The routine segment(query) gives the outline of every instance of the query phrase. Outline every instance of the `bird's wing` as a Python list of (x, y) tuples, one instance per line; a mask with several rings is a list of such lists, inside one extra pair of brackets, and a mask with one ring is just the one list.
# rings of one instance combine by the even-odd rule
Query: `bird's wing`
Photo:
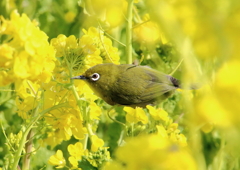
[[(149, 68), (141, 66), (137, 66), (133, 67), (132, 66), (128, 68), (127, 68), (125, 72), (122, 73), (120, 78), (116, 81), (115, 88), (113, 88), (112, 97), (111, 95), (112, 100), (117, 100), (117, 103), (124, 105), (129, 105), (144, 106), (148, 104), (150, 104), (157, 100), (163, 100), (170, 96), (172, 93), (176, 88), (173, 84), (169, 76), (160, 72), (158, 72)], [(116, 88), (119, 87), (119, 86), (122, 88)]]

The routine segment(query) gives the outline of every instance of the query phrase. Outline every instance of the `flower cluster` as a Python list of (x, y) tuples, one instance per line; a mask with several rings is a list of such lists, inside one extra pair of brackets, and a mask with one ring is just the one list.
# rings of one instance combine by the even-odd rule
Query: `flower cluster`
[(12, 11), (9, 21), (1, 17), (1, 21), (0, 34), (7, 35), (7, 39), (0, 46), (1, 69), (0, 72), (0, 85), (4, 86), (11, 83), (15, 83), (15, 89), (17, 93), (16, 101), (18, 108), (18, 112), (21, 117), (25, 119), (28, 118), (28, 112), (36, 107), (41, 95), (41, 88), (42, 83), (46, 83), (50, 81), (55, 65), (56, 58), (55, 57), (55, 52), (52, 46), (49, 45), (47, 35), (36, 26), (36, 22), (32, 22), (25, 14), (19, 15), (16, 11)]
[[(147, 113), (141, 108), (137, 107), (136, 109), (125, 107), (124, 109), (127, 113), (126, 117), (126, 121), (131, 124), (139, 125), (143, 124), (143, 129), (149, 133), (153, 133), (154, 132), (164, 138), (166, 138), (173, 142), (177, 143), (182, 146), (186, 146), (187, 142), (186, 137), (182, 134), (178, 128), (178, 124), (173, 122), (172, 118), (169, 117), (167, 112), (160, 108), (157, 109), (152, 106), (148, 105), (147, 107), (148, 111)], [(148, 112), (148, 117), (147, 115)]]
[(64, 84), (68, 84), (72, 74), (80, 74), (90, 67), (94, 66), (94, 65), (112, 61), (118, 63), (119, 58), (117, 49), (112, 46), (111, 40), (103, 36), (103, 33), (97, 29), (92, 27), (87, 31), (84, 30), (85, 35), (78, 39), (74, 36), (67, 37), (63, 35), (59, 35), (58, 37), (51, 40), (51, 44), (56, 51), (56, 57), (58, 58), (53, 76), (54, 80), (44, 86), (44, 108), (49, 108), (60, 103), (67, 103), (72, 107), (65, 107), (60, 110), (51, 111), (45, 118), (46, 122), (52, 126), (52, 130), (48, 133), (48, 137), (45, 141), (52, 146), (54, 146), (64, 140), (69, 140), (73, 136), (77, 139), (83, 139), (86, 130), (83, 126), (83, 120), (87, 119), (93, 121), (98, 119), (101, 114), (101, 108), (94, 102), (97, 98), (86, 84), (81, 81), (75, 82), (76, 91), (81, 98), (88, 103), (82, 103), (82, 109), (77, 105), (76, 98), (72, 92), (69, 92), (69, 89), (65, 88)]
[(72, 36), (67, 37), (64, 35), (60, 34), (57, 38), (52, 38), (51, 43), (56, 51), (56, 57), (63, 57), (62, 66), (66, 66), (70, 68), (67, 69), (73, 69), (78, 71), (78, 73), (82, 73), (87, 69), (95, 65), (103, 63), (109, 63), (109, 62), (117, 64), (119, 63), (119, 59), (118, 50), (112, 46), (112, 41), (108, 38), (104, 36), (102, 31), (93, 27), (91, 27), (88, 31), (84, 30), (82, 31), (86, 34), (79, 39), (72, 35)]
[(25, 79), (27, 79), (33, 82), (41, 83), (50, 81), (53, 70), (55, 66), (55, 53), (53, 47), (49, 45), (47, 36), (44, 32), (40, 31), (35, 22), (31, 22), (29, 18), (23, 13), (21, 17), (16, 11), (11, 12), (11, 19), (7, 20), (1, 17), (1, 21), (0, 34), (4, 35), (5, 34), (9, 36), (5, 41), (0, 47), (1, 52), (0, 56), (1, 64), (0, 79), (1, 85), (6, 85), (15, 82), (20, 82)]

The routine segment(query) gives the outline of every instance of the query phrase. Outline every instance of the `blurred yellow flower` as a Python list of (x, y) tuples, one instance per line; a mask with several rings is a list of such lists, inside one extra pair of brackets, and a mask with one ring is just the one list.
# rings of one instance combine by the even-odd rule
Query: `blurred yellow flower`
[(124, 18), (123, 19), (124, 13), (123, 14), (124, 9), (124, 3), (120, 3), (122, 4), (117, 4), (112, 6), (106, 10), (106, 20), (111, 27), (116, 27), (120, 25), (122, 22), (123, 24)]
[(168, 138), (168, 134), (166, 129), (161, 125), (158, 125), (156, 126), (157, 130), (157, 134), (164, 138)]
[(72, 23), (74, 20), (76, 16), (76, 13), (75, 13), (71, 11), (70, 11), (66, 13), (65, 12), (64, 18), (67, 23)]
[[(152, 44), (156, 43), (156, 42), (161, 40), (161, 34), (159, 26), (155, 23), (151, 21), (149, 21), (145, 23), (135, 27), (133, 30), (134, 34), (133, 33), (133, 38), (137, 41), (142, 42), (140, 43), (145, 43)], [(165, 40), (161, 41), (165, 43)]]
[(0, 44), (0, 52), (1, 50), (0, 57), (0, 67), (9, 68), (12, 66), (12, 62), (14, 61), (12, 61), (14, 50), (15, 49), (10, 46), (6, 44), (2, 44), (1, 46)]
[(139, 107), (137, 107), (134, 109), (130, 107), (124, 107), (124, 111), (126, 111), (127, 112), (126, 119), (129, 123), (135, 123), (142, 122), (143, 124), (147, 124), (148, 122), (148, 118), (143, 109)]
[(13, 76), (8, 74), (8, 72), (3, 70), (4, 71), (0, 71), (0, 86), (5, 86), (13, 82), (14, 81), (14, 77)]
[(239, 124), (240, 120), (238, 116), (237, 116), (240, 111), (239, 102), (240, 94), (240, 90), (239, 85), (240, 79), (238, 74), (240, 70), (240, 62), (234, 59), (227, 62), (220, 68), (216, 74), (216, 78), (214, 82), (212, 87), (206, 87), (199, 90), (198, 98), (195, 98), (196, 102), (195, 104), (196, 108), (196, 113), (198, 113), (197, 122), (202, 123), (212, 124), (216, 126), (226, 127), (233, 126)]
[(52, 165), (57, 166), (56, 168), (61, 168), (65, 167), (66, 163), (65, 158), (64, 160), (63, 154), (61, 150), (57, 150), (56, 154), (51, 156), (48, 161), (48, 163)]
[(109, 170), (113, 167), (116, 167), (118, 169), (133, 170), (156, 169), (167, 170), (171, 169), (178, 170), (186, 169), (191, 170), (196, 170), (197, 168), (196, 163), (191, 155), (186, 148), (182, 147), (176, 143), (172, 142), (168, 138), (164, 138), (159, 135), (151, 135), (147, 136), (141, 136), (129, 139), (123, 147), (119, 147), (116, 152), (116, 160), (106, 165), (105, 170)]
[(239, 59), (232, 59), (224, 64), (217, 73), (216, 76), (216, 80), (214, 83), (213, 87), (216, 94), (216, 98), (219, 100), (219, 104), (228, 112), (227, 115), (230, 116), (231, 121), (238, 124), (240, 120), (238, 116), (237, 115), (240, 111), (239, 101), (240, 95), (240, 86), (239, 88), (240, 78), (239, 74), (240, 70), (240, 63)]
[[(124, 16), (127, 8), (127, 2), (123, 0), (117, 0), (113, 1), (109, 0), (92, 0), (90, 1), (86, 0), (82, 0), (84, 1), (80, 1), (80, 5), (86, 10), (84, 12), (91, 16), (95, 16), (92, 18), (96, 18), (103, 22), (104, 22), (110, 26), (108, 27), (116, 27), (122, 24), (124, 20)], [(90, 23), (96, 21), (92, 19), (93, 21), (89, 22)], [(91, 18), (89, 18), (90, 19), (91, 21)]]

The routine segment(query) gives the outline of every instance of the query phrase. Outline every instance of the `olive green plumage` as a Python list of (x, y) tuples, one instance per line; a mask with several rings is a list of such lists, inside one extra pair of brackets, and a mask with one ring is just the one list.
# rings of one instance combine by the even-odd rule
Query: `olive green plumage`
[(179, 86), (178, 80), (170, 76), (152, 69), (148, 67), (144, 66), (139, 66), (127, 64), (117, 65), (110, 63), (105, 64), (100, 64), (92, 67), (87, 70), (83, 75), (74, 77), (71, 79), (81, 79), (86, 81), (86, 82), (95, 93), (110, 105), (116, 105), (116, 104), (129, 106), (134, 107), (138, 106), (140, 107), (144, 107), (149, 104), (153, 104), (158, 101), (158, 103), (170, 96)]

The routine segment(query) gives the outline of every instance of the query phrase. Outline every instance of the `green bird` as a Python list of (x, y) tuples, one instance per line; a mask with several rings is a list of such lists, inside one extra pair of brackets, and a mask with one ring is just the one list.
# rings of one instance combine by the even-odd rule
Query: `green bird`
[(176, 89), (180, 87), (178, 80), (171, 76), (160, 72), (150, 68), (146, 66), (140, 66), (128, 64), (117, 65), (110, 63), (96, 65), (90, 68), (82, 75), (71, 78), (74, 79), (80, 79), (85, 81), (90, 87), (94, 92), (94, 93), (100, 97), (106, 102), (111, 105), (121, 105), (133, 107), (146, 107), (146, 105), (153, 105), (164, 100), (173, 94)]

